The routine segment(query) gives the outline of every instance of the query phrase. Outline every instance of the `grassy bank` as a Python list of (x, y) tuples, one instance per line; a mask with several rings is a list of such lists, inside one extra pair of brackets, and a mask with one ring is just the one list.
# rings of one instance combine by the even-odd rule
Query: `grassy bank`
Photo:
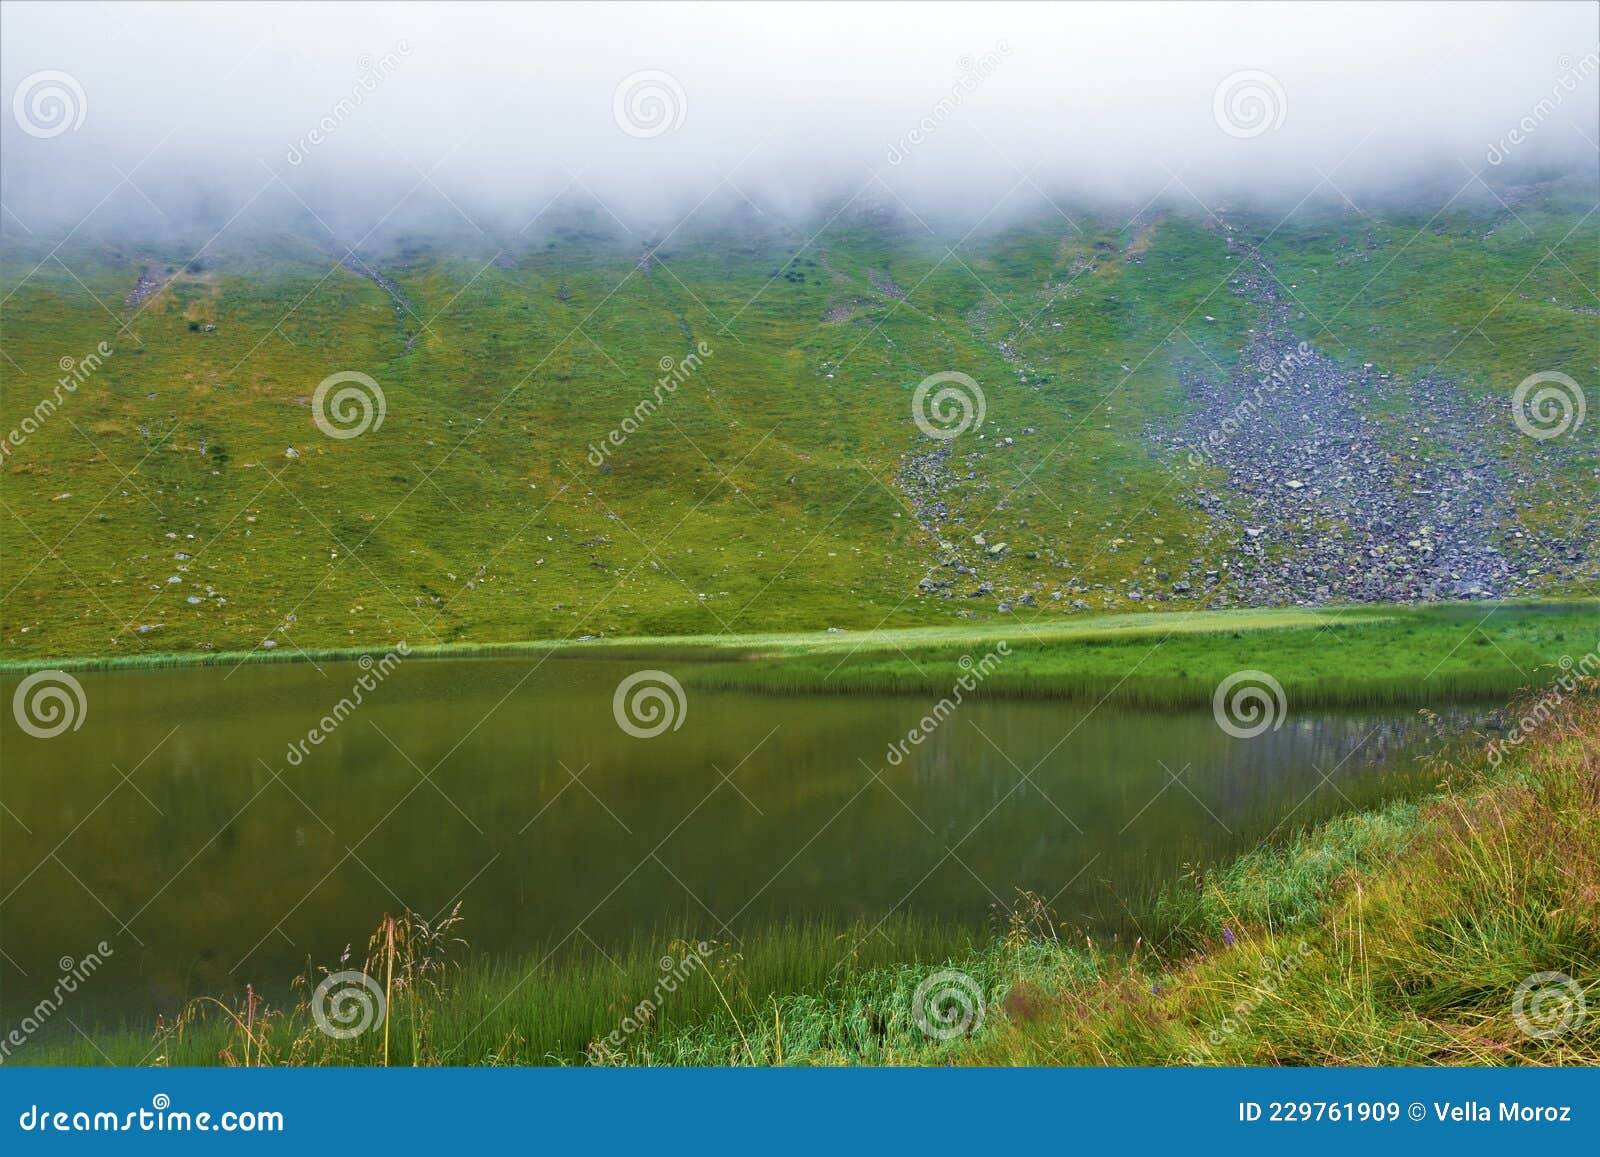
[[(653, 1064), (1600, 1064), (1600, 731), (1600, 705), (1591, 688), (1562, 702), (1518, 747), (1463, 746), (1439, 765), (1440, 790), (1428, 799), (1345, 816), (1222, 867), (1174, 881), (1143, 920), (1135, 943), (1098, 943), (1061, 925), (1040, 898), (1023, 895), (987, 937), (891, 919), (879, 929), (815, 925), (775, 929), (739, 944), (658, 939), (606, 960), (464, 964), (455, 924), (384, 923), (372, 940), (363, 966), (388, 992), (388, 1028), (337, 1041), (315, 1029), (311, 1008), (321, 972), (308, 973), (291, 1008), (274, 1009), (253, 998), (196, 1002), (173, 1024), (39, 1046), (32, 1063), (469, 1064), (608, 1063)], [(1518, 1011), (1518, 985), (1541, 972), (1564, 976), (1537, 981)], [(916, 997), (940, 973), (930, 997), (919, 1024)], [(933, 1040), (923, 1026), (955, 1030)]]
[[(758, 692), (827, 694), (861, 692), (943, 695), (986, 654), (997, 658), (970, 693), (1015, 697), (1103, 699), (1141, 706), (1204, 705), (1222, 678), (1241, 669), (1265, 670), (1301, 705), (1366, 705), (1507, 696), (1540, 677), (1539, 669), (1600, 647), (1600, 599), (1492, 604), (1471, 603), (1123, 614), (965, 626), (884, 630), (544, 641), (412, 648), (409, 658), (517, 659), (535, 663), (587, 657), (666, 668), (687, 687)], [(54, 661), (67, 670), (129, 670), (170, 666), (350, 660), (378, 652), (362, 649), (123, 656)], [(32, 671), (40, 664), (0, 660), (0, 672)]]
[[(1105, 970), (1095, 984), (1012, 988), (1005, 1003), (1020, 1014), (953, 1050), (961, 1060), (994, 1064), (1149, 1064), (1174, 1063), (1330, 1065), (1600, 1064), (1600, 704), (1590, 697), (1549, 722), (1497, 770), (1481, 749), (1452, 770), (1456, 784), (1423, 805), (1337, 821), (1285, 852), (1248, 857), (1202, 885), (1180, 905), (1184, 930), (1206, 937), (1184, 957), (1140, 956)], [(1518, 1010), (1518, 987), (1539, 974), (1561, 974), (1533, 980)], [(1231, 947), (1210, 932), (1235, 928)]]
[(975, 693), (1028, 698), (1074, 698), (1151, 707), (1208, 705), (1220, 681), (1241, 669), (1263, 670), (1280, 683), (1292, 705), (1373, 705), (1509, 697), (1552, 664), (1600, 648), (1600, 601), (1490, 605), (1464, 604), (1111, 616), (1051, 636), (1019, 623), (1009, 631), (881, 643), (867, 639), (786, 652), (764, 651), (686, 669), (684, 682), (699, 686), (784, 693), (902, 692), (943, 697), (974, 662), (996, 655)]

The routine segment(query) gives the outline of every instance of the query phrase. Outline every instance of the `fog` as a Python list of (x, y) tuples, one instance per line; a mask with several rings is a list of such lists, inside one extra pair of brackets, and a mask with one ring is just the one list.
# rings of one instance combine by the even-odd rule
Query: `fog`
[(1087, 5), (186, 5), (6, 3), (0, 10), (0, 75), (7, 104), (0, 119), (0, 198), (6, 235), (272, 224), (359, 237), (430, 224), (459, 231), (520, 229), (552, 203), (585, 203), (631, 230), (665, 232), (692, 210), (797, 219), (870, 205), (964, 227), (1096, 201), (1190, 203), (1386, 197), (1424, 182), (1450, 196), (1480, 172), (1493, 183), (1562, 168), (1594, 173), (1600, 129), (1600, 8), (1593, 4)]

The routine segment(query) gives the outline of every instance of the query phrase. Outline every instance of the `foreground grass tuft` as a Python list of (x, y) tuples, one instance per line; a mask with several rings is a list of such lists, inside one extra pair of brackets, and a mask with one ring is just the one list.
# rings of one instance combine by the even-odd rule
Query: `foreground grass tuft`
[[(962, 1059), (978, 1063), (1400, 1065), (1433, 1064), (1600, 1064), (1600, 706), (1592, 697), (1569, 705), (1567, 717), (1549, 723), (1492, 778), (1480, 752), (1462, 768), (1477, 777), (1423, 805), (1335, 821), (1314, 838), (1275, 854), (1248, 859), (1204, 882), (1204, 898), (1188, 907), (1197, 928), (1226, 915), (1233, 947), (1215, 942), (1181, 960), (1139, 959), (1092, 985), (1062, 982), (1049, 993), (1050, 1015), (1010, 1021), (962, 1050)], [(1518, 1010), (1518, 986), (1541, 972), (1562, 975), (1531, 983)], [(1341, 858), (1349, 867), (1324, 891)]]

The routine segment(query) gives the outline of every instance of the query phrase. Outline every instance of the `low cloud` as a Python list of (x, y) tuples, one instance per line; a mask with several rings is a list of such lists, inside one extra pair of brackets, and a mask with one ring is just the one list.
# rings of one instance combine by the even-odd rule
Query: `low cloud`
[(85, 5), (6, 3), (0, 11), (4, 230), (48, 235), (88, 218), (87, 231), (321, 220), (338, 234), (387, 236), (429, 225), (441, 229), (519, 229), (555, 197), (598, 202), (632, 231), (663, 233), (698, 203), (752, 216), (801, 217), (847, 204), (878, 206), (959, 228), (1086, 201), (1295, 202), (1309, 193), (1371, 197), (1420, 179), (1462, 183), (1479, 169), (1498, 177), (1548, 166), (1593, 165), (1600, 135), (1595, 23), (1592, 4), (972, 5)]

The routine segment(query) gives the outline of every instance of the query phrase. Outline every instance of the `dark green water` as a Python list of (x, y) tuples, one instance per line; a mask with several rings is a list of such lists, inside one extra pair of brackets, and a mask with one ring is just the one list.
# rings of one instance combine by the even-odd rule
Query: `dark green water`
[(73, 1001), (81, 1017), (147, 1017), (199, 992), (235, 992), (248, 980), (272, 992), (312, 961), (331, 964), (351, 941), (359, 952), (380, 915), (407, 907), (431, 915), (461, 899), (467, 937), (478, 951), (511, 952), (559, 943), (605, 945), (664, 928), (721, 935), (784, 917), (877, 918), (894, 911), (981, 924), (1020, 887), (1052, 897), (1060, 916), (1106, 927), (1188, 863), (1219, 861), (1282, 829), (1418, 788), (1428, 728), (1414, 711), (1291, 713), (1282, 728), (1245, 741), (1223, 733), (1207, 710), (1152, 713), (1043, 702), (977, 701), (960, 708), (896, 766), (886, 752), (933, 704), (915, 696), (774, 697), (690, 691), (681, 726), (650, 739), (626, 735), (612, 715), (613, 689), (638, 665), (555, 659), (532, 674), (528, 660), (406, 661), (297, 765), (287, 754), (363, 674), (354, 663), (81, 673), (88, 708), (80, 728), (46, 740), (25, 735), (10, 710), (18, 677), (5, 677), (0, 828), (0, 1032), (55, 983), (61, 958), (80, 959), (104, 939), (115, 954)]

